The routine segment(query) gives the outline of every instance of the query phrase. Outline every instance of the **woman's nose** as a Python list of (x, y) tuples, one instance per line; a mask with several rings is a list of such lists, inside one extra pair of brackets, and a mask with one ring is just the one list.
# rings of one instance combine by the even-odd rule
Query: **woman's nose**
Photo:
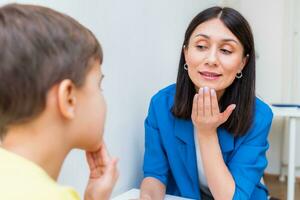
[(206, 61), (208, 65), (212, 66), (216, 66), (218, 62), (217, 48), (216, 50), (216, 48), (212, 48), (208, 51)]

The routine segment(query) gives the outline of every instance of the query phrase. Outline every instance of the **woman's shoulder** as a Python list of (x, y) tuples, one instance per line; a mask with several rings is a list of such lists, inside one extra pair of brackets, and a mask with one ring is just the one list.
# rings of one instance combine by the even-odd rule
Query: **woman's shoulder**
[(255, 109), (253, 123), (247, 134), (246, 134), (248, 138), (256, 137), (259, 135), (260, 135), (265, 139), (267, 136), (269, 131), (263, 131), (265, 133), (263, 134), (262, 134), (262, 130), (269, 130), (270, 127), (272, 123), (273, 117), (273, 113), (269, 105), (266, 103), (261, 99), (257, 97), (256, 96), (255, 103)]
[(267, 139), (269, 132), (270, 127), (272, 123), (273, 117), (273, 113), (269, 105), (266, 103), (261, 99), (257, 97), (255, 99), (255, 110), (252, 125), (245, 135), (240, 138), (240, 143), (241, 143), (245, 140), (252, 141), (256, 137), (255, 141), (258, 142), (265, 142)]
[(149, 108), (161, 114), (164, 113), (169, 113), (171, 110), (174, 104), (174, 99), (176, 88), (176, 84), (172, 84), (160, 90), (155, 94), (152, 96)]
[(155, 94), (153, 96), (151, 100), (154, 103), (158, 103), (162, 101), (171, 100), (173, 100), (175, 95), (176, 89), (176, 84), (172, 84), (160, 90)]
[(257, 97), (255, 99), (255, 114), (256, 118), (258, 118), (271, 119), (271, 121), (273, 117), (273, 113), (272, 110), (268, 104), (264, 102), (261, 98)]

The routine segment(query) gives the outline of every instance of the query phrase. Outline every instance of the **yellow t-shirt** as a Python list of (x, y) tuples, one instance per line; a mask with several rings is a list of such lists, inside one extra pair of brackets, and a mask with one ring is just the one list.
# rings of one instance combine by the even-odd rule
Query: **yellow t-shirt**
[(42, 168), (30, 161), (24, 158), (6, 150), (0, 147), (0, 200), (78, 200), (80, 199), (77, 193), (71, 188), (58, 185)]

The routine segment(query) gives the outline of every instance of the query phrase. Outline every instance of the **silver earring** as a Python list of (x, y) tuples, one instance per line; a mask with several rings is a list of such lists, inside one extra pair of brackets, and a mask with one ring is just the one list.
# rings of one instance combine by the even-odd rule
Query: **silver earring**
[(236, 78), (238, 79), (242, 78), (243, 75), (242, 72), (240, 72), (236, 74)]
[(186, 63), (184, 64), (184, 68), (187, 72), (188, 68), (188, 67)]

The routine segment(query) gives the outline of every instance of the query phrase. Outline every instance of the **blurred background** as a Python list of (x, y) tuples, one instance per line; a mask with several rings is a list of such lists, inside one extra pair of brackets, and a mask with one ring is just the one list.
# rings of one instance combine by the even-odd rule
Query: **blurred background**
[[(114, 196), (130, 189), (139, 187), (142, 177), (142, 167), (144, 148), (144, 129), (143, 124), (151, 96), (163, 87), (175, 82), (183, 36), (189, 22), (196, 14), (204, 9), (215, 5), (230, 6), (240, 11), (249, 22), (253, 30), (257, 54), (257, 96), (269, 103), (300, 103), (300, 41), (300, 0), (253, 0), (249, 1), (241, 0), (163, 0), (143, 0), (91, 0), (87, 1), (79, 0), (22, 0), (16, 1), (0, 0), (0, 5), (13, 2), (44, 5), (65, 13), (76, 19), (91, 30), (99, 40), (104, 50), (104, 60), (103, 69), (105, 76), (103, 88), (108, 107), (108, 114), (106, 124), (105, 139), (111, 155), (118, 157), (120, 176), (112, 196)], [(283, 118), (275, 117), (269, 138), (270, 146), (268, 153), (269, 164), (266, 171), (266, 178), (267, 185), (275, 181), (277, 185), (269, 185), (273, 196), (282, 195), (284, 200), (286, 183), (277, 182), (282, 166), (288, 165), (287, 158), (288, 138), (286, 122)], [(67, 158), (59, 178), (59, 183), (73, 186), (82, 196), (87, 181), (88, 171), (83, 151), (74, 150)], [(300, 199), (299, 182), (298, 187), (295, 199)], [(296, 175), (300, 181), (300, 170), (296, 170)], [(299, 155), (296, 159), (296, 166), (300, 165)], [(297, 146), (296, 155), (300, 153), (300, 145)], [(297, 129), (300, 133), (300, 126), (298, 121)], [(286, 174), (285, 167), (282, 172)], [(299, 133), (296, 140), (299, 141)]]

